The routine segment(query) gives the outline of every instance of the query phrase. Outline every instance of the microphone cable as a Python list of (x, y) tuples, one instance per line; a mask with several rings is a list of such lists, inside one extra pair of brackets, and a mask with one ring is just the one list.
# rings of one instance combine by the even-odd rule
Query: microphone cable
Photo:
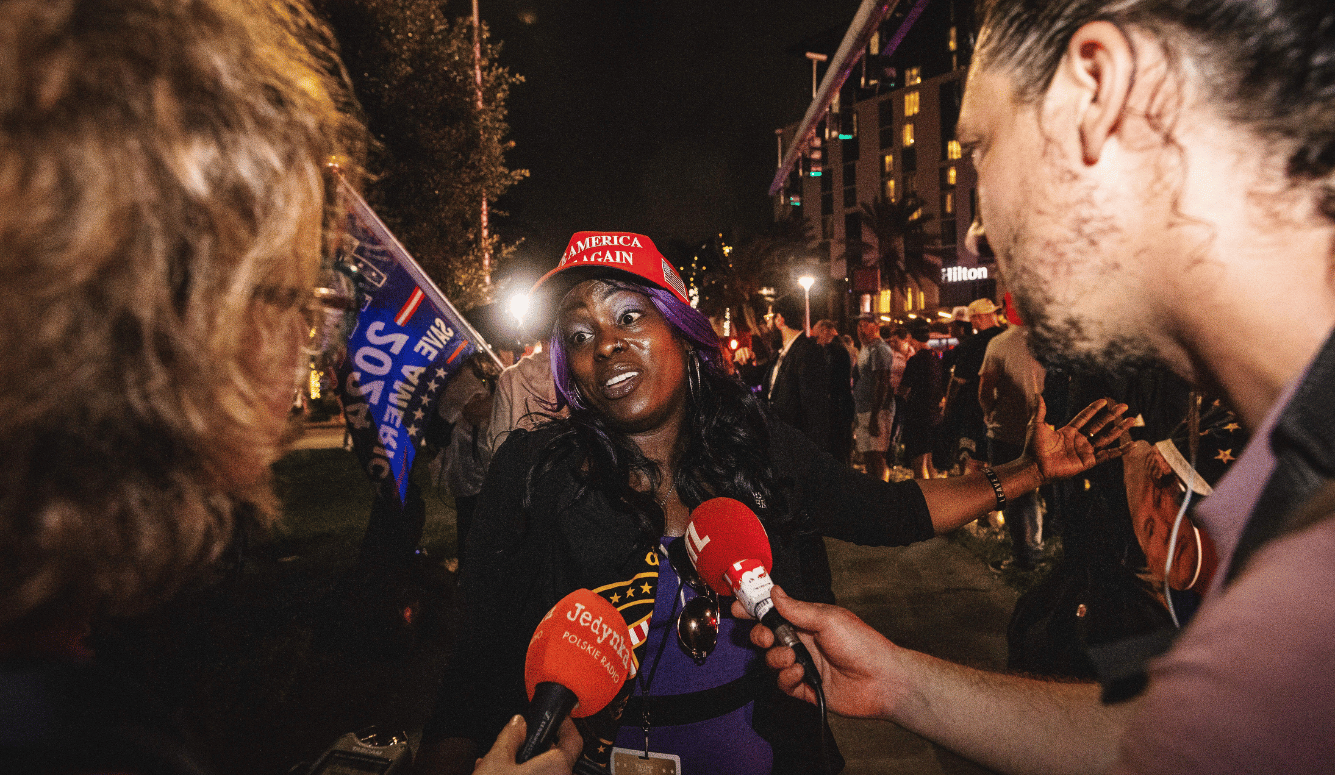
[(830, 775), (830, 762), (828, 751), (827, 730), (828, 732), (826, 699), (823, 690), (823, 682), (817, 682), (813, 686), (816, 695), (819, 720), (818, 718), (819, 752), (821, 763), (821, 771), (826, 775)]
[[(1185, 518), (1198, 482), (1197, 463), (1201, 396), (1193, 390), (1191, 394), (1187, 419), (1189, 463), (1191, 474), (1184, 486), (1185, 492), (1183, 500), (1171, 529), (1165, 562), (1163, 584), (1164, 595), (1170, 617), (1175, 627), (1179, 629), (1182, 627), (1173, 602), (1170, 580), (1174, 556), (1181, 526)], [(1198, 552), (1196, 573), (1192, 581), (1193, 586), (1199, 575), (1203, 558), (1198, 528), (1196, 534)]]

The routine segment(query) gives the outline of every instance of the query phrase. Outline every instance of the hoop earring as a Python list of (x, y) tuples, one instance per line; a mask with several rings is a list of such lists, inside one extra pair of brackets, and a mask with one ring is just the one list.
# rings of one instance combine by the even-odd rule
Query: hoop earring
[(1203, 564), (1203, 549), (1200, 529), (1193, 524), (1192, 526), (1194, 532), (1197, 551), (1197, 559), (1195, 565), (1195, 570), (1192, 579), (1187, 585), (1185, 589), (1189, 590), (1193, 588), (1199, 580)]

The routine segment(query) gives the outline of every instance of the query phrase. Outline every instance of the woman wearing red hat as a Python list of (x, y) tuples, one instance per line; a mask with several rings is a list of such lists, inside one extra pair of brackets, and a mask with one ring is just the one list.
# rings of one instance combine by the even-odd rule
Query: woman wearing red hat
[(780, 694), (746, 637), (750, 624), (719, 615), (718, 602), (692, 588), (693, 574), (680, 544), (693, 508), (710, 497), (729, 496), (751, 506), (767, 529), (774, 558), (773, 579), (799, 598), (833, 602), (823, 535), (871, 545), (904, 545), (952, 530), (1050, 479), (1069, 476), (1120, 453), (1124, 407), (1097, 402), (1061, 430), (1043, 424), (1041, 409), (1027, 454), (1016, 462), (967, 477), (890, 484), (853, 472), (781, 422), (770, 420), (758, 399), (734, 376), (708, 319), (690, 306), (683, 282), (646, 236), (619, 232), (576, 233), (559, 265), (535, 287), (554, 304), (550, 346), (558, 406), (569, 406), (569, 417), (511, 435), (495, 455), (470, 532), (460, 586), (466, 617), (433, 720), (424, 733), (418, 771), (464, 772), (506, 719), (526, 706), (522, 669), (528, 640), (545, 613), (566, 593), (585, 586), (604, 596), (624, 615), (639, 669), (610, 708), (583, 721), (585, 751), (578, 772), (622, 771), (654, 758), (653, 772), (700, 773), (838, 772), (843, 763), (831, 743), (829, 762), (820, 762), (822, 728), (813, 708)]

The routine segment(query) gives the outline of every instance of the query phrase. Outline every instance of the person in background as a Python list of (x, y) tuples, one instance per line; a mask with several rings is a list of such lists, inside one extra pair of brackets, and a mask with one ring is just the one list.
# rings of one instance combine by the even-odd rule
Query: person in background
[(555, 387), (551, 378), (550, 355), (544, 348), (524, 357), (502, 371), (498, 378), (486, 433), (489, 454), (494, 454), (510, 433), (517, 429), (530, 429), (557, 412)]
[(438, 399), (436, 411), (442, 425), (449, 430), (439, 455), (438, 483), (446, 486), (452, 495), (456, 510), (457, 545), (461, 556), (478, 498), (492, 454), (488, 441), (490, 421), (493, 413), (494, 393), (497, 376), (496, 365), (486, 354), (478, 352), (453, 376)]
[(851, 364), (855, 364), (857, 360), (859, 351), (857, 344), (851, 334), (843, 334), (838, 337), (839, 342), (844, 346), (849, 356)]
[(942, 381), (940, 359), (930, 345), (930, 325), (924, 320), (916, 317), (908, 326), (909, 338), (905, 341), (912, 353), (905, 366), (902, 379), (896, 392), (901, 401), (904, 453), (914, 478), (929, 479), (937, 475), (931, 456), (941, 418)]
[[(1012, 459), (1023, 450), (1027, 428), (1041, 398), (1046, 372), (1029, 351), (1027, 331), (1009, 303), (1006, 314), (1011, 325), (988, 342), (980, 370), (978, 384), (978, 398), (987, 428), (988, 454), (989, 463), (994, 466)], [(1044, 539), (1037, 493), (1029, 493), (1022, 498), (1012, 499), (1003, 511), (1006, 527), (1012, 541), (1012, 563), (1021, 570), (1033, 570)]]
[(1003, 329), (999, 324), (996, 313), (1002, 309), (989, 299), (983, 298), (974, 301), (966, 308), (974, 335), (963, 341), (955, 351), (955, 356), (946, 391), (945, 422), (951, 425), (958, 440), (958, 452), (966, 458), (966, 470), (976, 470), (987, 458), (987, 430), (979, 397), (979, 375), (988, 345)]
[(768, 374), (766, 396), (770, 410), (774, 415), (801, 431), (821, 449), (829, 450), (830, 422), (830, 378), (825, 354), (815, 338), (803, 333), (805, 312), (803, 300), (795, 295), (785, 295), (774, 300), (773, 325), (782, 338), (782, 343)]
[(867, 474), (877, 479), (885, 479), (887, 474), (887, 452), (890, 447), (895, 411), (892, 384), (893, 355), (889, 346), (879, 337), (879, 326), (874, 315), (864, 315), (857, 320), (857, 331), (862, 344), (857, 363), (857, 380), (854, 391), (854, 401), (856, 416), (855, 441)]
[(854, 401), (852, 391), (852, 360), (840, 338), (834, 322), (824, 318), (812, 325), (812, 332), (825, 353), (830, 381), (829, 393), (830, 427), (828, 450), (836, 460), (848, 463), (853, 444)]
[[(323, 259), (337, 218), (326, 163), (335, 157), (354, 181), (365, 132), (348, 114), (325, 28), (302, 2), (215, 0), (5, 0), (0, 3), (0, 292), (0, 344), (5, 354), (0, 435), (6, 453), (0, 510), (0, 770), (6, 773), (203, 773), (211, 770), (176, 722), (141, 686), (102, 666), (84, 638), (92, 627), (113, 617), (140, 613), (166, 600), (217, 559), (243, 523), (268, 523), (277, 511), (269, 467), (284, 449), (289, 410), (315, 343), (332, 343), (324, 302), (346, 292)], [(574, 726), (564, 731), (561, 748), (518, 768), (512, 756), (523, 733), (522, 721), (509, 728), (481, 770), (487, 773), (569, 773)]]

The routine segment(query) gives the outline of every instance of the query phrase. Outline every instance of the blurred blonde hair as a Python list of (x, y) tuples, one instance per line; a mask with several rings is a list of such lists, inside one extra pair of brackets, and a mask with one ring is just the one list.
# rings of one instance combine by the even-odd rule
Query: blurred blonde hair
[(331, 189), (324, 162), (360, 149), (360, 127), (341, 107), (337, 60), (326, 46), (330, 38), (304, 4), (257, 0), (0, 0), (0, 347), (7, 357), (0, 388), (0, 448), (6, 457), (0, 482), (0, 628), (12, 633), (27, 623), (133, 612), (170, 594), (224, 548), (239, 517), (272, 513), (268, 468), (279, 452), (286, 408), (292, 400), (305, 302), (319, 270)]

